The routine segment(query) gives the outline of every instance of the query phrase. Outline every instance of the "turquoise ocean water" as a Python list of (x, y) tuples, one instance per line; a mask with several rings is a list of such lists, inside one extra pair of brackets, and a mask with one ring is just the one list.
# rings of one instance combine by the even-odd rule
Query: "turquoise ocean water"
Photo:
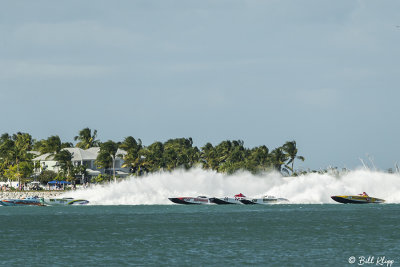
[[(213, 205), (195, 206), (173, 205), (72, 206), (68, 207), (0, 207), (0, 245), (1, 265), (8, 266), (215, 266), (361, 266), (400, 266), (400, 204), (368, 205), (314, 204), (291, 204), (289, 205), (253, 206), (237, 205), (221, 206)], [(370, 257), (370, 263), (365, 262)]]

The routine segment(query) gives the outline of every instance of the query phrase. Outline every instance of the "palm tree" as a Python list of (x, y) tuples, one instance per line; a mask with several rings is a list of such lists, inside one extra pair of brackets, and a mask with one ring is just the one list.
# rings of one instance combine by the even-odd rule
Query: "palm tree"
[[(49, 136), (46, 140), (42, 140), (38, 141), (33, 144), (33, 149), (40, 152), (42, 155), (47, 153), (50, 154), (46, 157), (47, 159), (53, 157), (54, 159), (54, 156), (60, 153), (60, 152), (63, 148), (72, 147), (72, 143), (62, 143), (60, 137), (57, 135), (53, 136)], [(62, 154), (57, 157), (59, 157), (64, 158), (62, 157), (66, 156), (64, 151)], [(70, 172), (69, 174), (66, 175), (70, 175)]]
[[(298, 150), (296, 146), (296, 142), (294, 141), (287, 141), (282, 147), (283, 150), (286, 154), (289, 159), (289, 160), (286, 165), (287, 168), (291, 170), (293, 176), (294, 172), (294, 160), (297, 159), (303, 161), (306, 159), (302, 156), (297, 156)], [(291, 166), (287, 166), (290, 164), (291, 164)]]
[(38, 151), (42, 154), (49, 153), (57, 153), (62, 149), (62, 145), (60, 137), (57, 135), (49, 137), (48, 136), (47, 140), (41, 140), (34, 143), (33, 148), (33, 149)]
[(271, 163), (269, 157), (269, 150), (265, 145), (253, 148), (249, 151), (249, 153), (245, 160), (246, 162), (246, 169), (254, 174), (258, 173), (260, 171), (265, 171), (271, 168)]
[(54, 156), (54, 160), (58, 161), (58, 164), (59, 162), (61, 168), (68, 178), (71, 177), (71, 172), (73, 167), (72, 163), (73, 153), (65, 149), (62, 150), (61, 150), (56, 154)]
[(33, 155), (28, 153), (28, 151), (30, 151), (32, 147), (32, 137), (30, 134), (26, 133), (22, 133), (18, 132), (18, 133), (13, 135), (14, 144), (14, 148), (11, 152), (15, 159), (15, 163), (17, 166), (18, 185), (21, 187), (21, 178), (20, 167), (20, 163), (23, 162), (31, 161)]
[(69, 181), (73, 183), (74, 187), (76, 183), (76, 175), (80, 175), (84, 183), (85, 183), (88, 181), (86, 180), (88, 175), (87, 169), (85, 165), (79, 165), (72, 168), (72, 175), (69, 179)]
[(194, 165), (198, 161), (199, 157), (199, 152), (197, 147), (193, 147), (193, 142), (192, 138), (178, 138), (174, 139), (171, 139), (164, 143), (163, 157), (165, 161), (166, 167), (168, 170), (172, 170), (178, 167), (183, 167), (186, 169), (188, 169)]
[(132, 173), (133, 173), (138, 176), (142, 175), (144, 173), (148, 172), (149, 168), (149, 164), (146, 161), (145, 153), (143, 149), (141, 149), (137, 154), (128, 152), (127, 153), (124, 157), (124, 162), (122, 166), (122, 167), (126, 168), (129, 167)]
[(155, 142), (149, 146), (144, 148), (142, 155), (144, 160), (143, 165), (146, 166), (148, 171), (153, 172), (161, 170), (159, 169), (163, 169), (166, 167), (164, 153), (164, 147), (163, 143), (162, 143), (158, 141)]
[(0, 152), (1, 170), (2, 174), (7, 172), (7, 177), (11, 180), (16, 178), (18, 179), (18, 183), (21, 187), (21, 176), (26, 177), (30, 176), (33, 171), (33, 164), (31, 161), (33, 155), (27, 152), (31, 150), (32, 144), (32, 138), (30, 134), (18, 132), (12, 136), (8, 135), (7, 133), (2, 135), (0, 138)]
[(222, 166), (220, 165), (226, 162), (226, 160), (229, 156), (230, 152), (232, 148), (232, 143), (230, 140), (226, 140), (217, 145), (215, 148), (218, 163), (218, 167)]
[(201, 154), (200, 151), (197, 146), (193, 147), (192, 147), (186, 150), (186, 157), (188, 158), (189, 162), (188, 168), (192, 167), (197, 164), (199, 163), (200, 158)]
[(122, 167), (126, 168), (129, 167), (131, 172), (138, 176), (144, 173), (144, 172), (148, 172), (148, 164), (145, 159), (146, 159), (145, 155), (146, 153), (141, 140), (136, 141), (133, 137), (129, 136), (121, 143), (120, 148), (128, 152), (123, 156), (124, 162)]
[(110, 159), (111, 159), (112, 165), (114, 182), (116, 182), (115, 169), (115, 159), (117, 155), (116, 154), (118, 150), (118, 144), (110, 140), (106, 142), (101, 144), (100, 148), (100, 152), (96, 160), (97, 163), (101, 166), (106, 167), (104, 168), (109, 167), (110, 163)]
[(100, 141), (95, 139), (98, 137), (97, 136), (97, 130), (94, 130), (92, 136), (91, 129), (87, 128), (83, 128), (79, 133), (79, 135), (74, 137), (75, 142), (76, 141), (79, 140), (79, 141), (76, 145), (76, 147), (84, 149), (87, 149), (92, 147), (96, 147), (100, 145)]
[(128, 152), (128, 151), (132, 150), (137, 151), (141, 149), (142, 147), (142, 143), (141, 139), (138, 139), (138, 142), (134, 137), (130, 136), (129, 136), (124, 139), (124, 140), (120, 145), (119, 147), (124, 150)]
[(287, 175), (288, 173), (287, 169), (282, 167), (282, 165), (284, 165), (288, 158), (286, 154), (283, 151), (281, 147), (275, 149), (270, 153), (270, 157), (271, 163), (274, 168), (275, 169), (280, 172), (285, 172)]
[(200, 159), (204, 169), (210, 169), (214, 170), (217, 168), (217, 164), (216, 153), (215, 149), (211, 143), (206, 143), (202, 148), (201, 146)]
[(225, 161), (221, 166), (220, 164), (220, 170), (229, 174), (231, 174), (237, 171), (246, 167), (245, 160), (248, 156), (249, 152), (247, 148), (246, 150), (243, 145), (244, 144), (242, 140), (236, 141), (235, 140), (231, 142), (232, 145), (228, 153), (227, 152), (228, 155)]
[(8, 166), (12, 164), (14, 161), (14, 156), (12, 155), (12, 151), (14, 148), (14, 142), (11, 137), (6, 133), (7, 134), (3, 134), (0, 138), (0, 158), (2, 166), (2, 171), (3, 171), (8, 168)]

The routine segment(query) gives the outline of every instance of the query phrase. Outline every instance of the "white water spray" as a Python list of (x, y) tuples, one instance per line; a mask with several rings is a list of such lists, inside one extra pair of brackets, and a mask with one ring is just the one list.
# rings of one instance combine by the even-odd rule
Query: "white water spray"
[(129, 205), (152, 204), (172, 204), (167, 197), (192, 196), (204, 195), (210, 197), (224, 197), (242, 193), (249, 197), (261, 197), (265, 195), (288, 198), (291, 203), (335, 203), (329, 196), (336, 195), (355, 195), (366, 191), (371, 196), (385, 199), (387, 203), (400, 203), (400, 174), (396, 173), (392, 174), (377, 171), (365, 170), (356, 170), (343, 174), (339, 177), (329, 174), (323, 174), (313, 173), (296, 177), (284, 177), (275, 172), (258, 175), (253, 175), (247, 172), (242, 172), (230, 176), (200, 169), (193, 169), (189, 171), (178, 170), (173, 172), (154, 173), (141, 178), (131, 177), (121, 182), (104, 185), (93, 185), (88, 188), (70, 192), (65, 195), (70, 197), (88, 199), (92, 205)]

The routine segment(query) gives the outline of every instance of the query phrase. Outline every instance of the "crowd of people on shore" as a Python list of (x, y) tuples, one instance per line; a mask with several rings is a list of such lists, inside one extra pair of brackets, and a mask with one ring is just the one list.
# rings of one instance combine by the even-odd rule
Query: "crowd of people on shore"
[[(23, 184), (19, 185), (19, 184), (14, 185), (7, 183), (3, 183), (1, 184), (0, 185), (0, 191), (6, 192), (9, 191), (39, 191), (43, 190), (56, 191), (72, 189), (72, 190), (76, 190), (76, 184), (71, 185), (67, 185), (59, 183), (56, 183), (52, 184), (48, 183), (47, 186), (44, 186), (39, 183), (29, 184)], [(87, 184), (83, 185), (84, 188), (89, 187), (89, 186), (90, 185)]]
[(87, 182), (83, 184), (79, 184), (62, 181), (53, 181), (49, 182), (45, 185), (37, 181), (33, 181), (35, 182), (24, 183), (18, 184), (20, 183), (12, 182), (0, 182), (0, 191), (6, 192), (7, 191), (39, 191), (43, 190), (50, 191), (76, 190), (78, 188), (76, 187), (82, 188), (86, 188), (90, 187), (90, 183)]
[(1, 191), (9, 191), (10, 189), (8, 185), (7, 184), (3, 184), (1, 187)]

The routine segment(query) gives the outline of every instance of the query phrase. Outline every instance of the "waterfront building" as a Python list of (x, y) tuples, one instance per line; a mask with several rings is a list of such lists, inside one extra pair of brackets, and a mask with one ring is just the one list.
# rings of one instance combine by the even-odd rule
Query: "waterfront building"
[[(90, 181), (91, 178), (99, 175), (100, 174), (113, 174), (112, 168), (108, 169), (101, 168), (97, 166), (95, 162), (98, 155), (100, 151), (100, 147), (94, 147), (84, 150), (84, 149), (73, 147), (75, 148), (63, 148), (68, 151), (72, 154), (72, 162), (73, 166), (77, 166), (84, 165), (86, 168), (86, 175), (80, 175), (80, 182), (83, 183)], [(54, 158), (54, 154), (50, 153), (46, 153), (33, 159), (34, 162), (39, 162), (40, 168), (35, 169), (35, 175), (39, 175), (42, 171), (47, 170), (53, 171), (57, 173), (61, 170), (60, 164)], [(126, 151), (118, 149), (115, 159), (115, 170), (116, 176), (125, 177), (129, 175), (129, 169), (122, 167), (124, 161), (121, 156), (125, 155)]]

